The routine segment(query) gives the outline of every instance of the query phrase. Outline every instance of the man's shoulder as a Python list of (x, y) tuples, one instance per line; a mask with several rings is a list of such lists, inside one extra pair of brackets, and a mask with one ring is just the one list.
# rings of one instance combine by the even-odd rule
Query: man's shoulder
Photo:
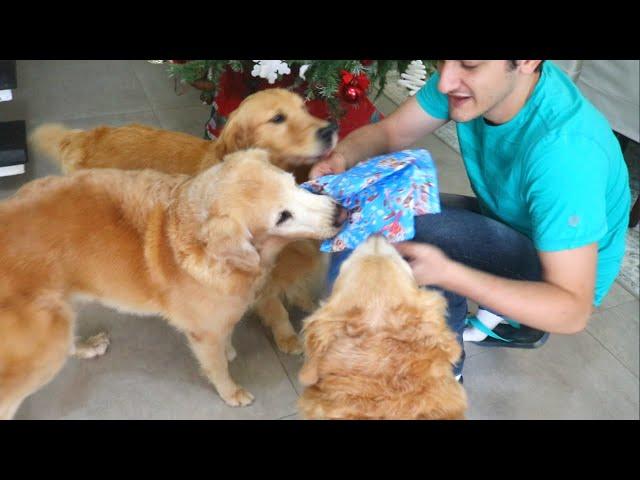
[(539, 140), (557, 137), (590, 137), (596, 139), (602, 136), (608, 136), (611, 129), (607, 120), (602, 113), (597, 110), (567, 75), (557, 66), (548, 60), (544, 66), (546, 78), (541, 92), (532, 108), (532, 115), (530, 123), (537, 127), (534, 137)]

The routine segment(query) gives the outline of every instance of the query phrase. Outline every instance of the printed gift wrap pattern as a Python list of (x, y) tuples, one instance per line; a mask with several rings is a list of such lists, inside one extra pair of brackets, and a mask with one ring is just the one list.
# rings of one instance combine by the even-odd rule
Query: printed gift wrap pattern
[(401, 151), (376, 157), (360, 163), (344, 173), (324, 176), (300, 185), (311, 192), (329, 195), (349, 211), (349, 217), (342, 229), (335, 238), (324, 241), (321, 245), (321, 251), (332, 252), (355, 248), (371, 235), (380, 234), (392, 242), (397, 242), (411, 239), (415, 236), (414, 216), (440, 212), (440, 207), (436, 168), (429, 152), (423, 149)]

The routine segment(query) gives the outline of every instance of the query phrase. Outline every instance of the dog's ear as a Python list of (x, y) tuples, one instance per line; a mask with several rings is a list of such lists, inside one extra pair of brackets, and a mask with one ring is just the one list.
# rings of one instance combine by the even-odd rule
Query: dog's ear
[(194, 236), (189, 242), (180, 245), (178, 253), (182, 267), (195, 277), (206, 283), (214, 283), (216, 275), (230, 268), (239, 270), (249, 273), (258, 273), (260, 269), (260, 256), (251, 242), (251, 234), (245, 227), (235, 220), (227, 216), (217, 216), (209, 219), (201, 228), (198, 235)]
[(220, 158), (227, 154), (253, 147), (254, 142), (253, 137), (253, 129), (237, 118), (232, 113), (227, 124), (224, 127), (216, 144), (217, 148), (220, 150)]
[(422, 316), (419, 329), (419, 334), (424, 341), (445, 353), (449, 362), (455, 364), (460, 358), (462, 351), (454, 333), (446, 323), (447, 305), (446, 300), (442, 294), (434, 290), (421, 290), (418, 297), (419, 303), (419, 307), (422, 312)]
[(234, 219), (228, 216), (218, 216), (209, 219), (203, 228), (202, 236), (207, 246), (206, 248), (208, 256), (232, 268), (251, 273), (257, 273), (260, 269), (260, 256), (251, 242), (252, 238), (251, 234), (247, 228)]
[(339, 321), (332, 321), (333, 318), (332, 311), (329, 305), (325, 305), (304, 320), (302, 333), (304, 341), (305, 358), (305, 362), (297, 377), (303, 386), (310, 386), (316, 383), (319, 379), (318, 367), (321, 360), (330, 346), (343, 332), (343, 322)]

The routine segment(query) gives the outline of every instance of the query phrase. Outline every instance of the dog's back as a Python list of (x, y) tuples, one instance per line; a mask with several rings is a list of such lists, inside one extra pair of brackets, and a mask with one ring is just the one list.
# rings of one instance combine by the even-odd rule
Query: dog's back
[(62, 366), (72, 347), (74, 316), (69, 304), (70, 295), (77, 292), (97, 297), (104, 296), (140, 305), (149, 299), (149, 279), (142, 249), (141, 228), (153, 203), (165, 195), (169, 182), (155, 182), (151, 177), (162, 175), (156, 172), (125, 172), (109, 170), (89, 170), (64, 177), (48, 177), (28, 183), (11, 198), (0, 203), (0, 328), (0, 419), (12, 418), (23, 399), (51, 379)]
[(127, 170), (152, 169), (171, 174), (179, 173), (193, 175), (199, 172), (203, 161), (211, 152), (213, 143), (187, 134), (135, 124), (119, 127), (102, 126), (89, 130), (70, 129), (60, 124), (46, 124), (37, 128), (30, 136), (30, 141), (34, 148), (59, 163), (65, 173), (88, 168), (115, 168)]
[(321, 367), (324, 371), (318, 382), (305, 390), (299, 403), (301, 413), (306, 418), (353, 419), (464, 419), (467, 402), (465, 391), (450, 372), (452, 366), (448, 359), (447, 353), (435, 347), (425, 345), (424, 339), (417, 338), (413, 340), (395, 338), (393, 332), (382, 332), (368, 337), (337, 340), (327, 355)]
[[(167, 202), (172, 185), (184, 177), (164, 175), (154, 171), (128, 172), (113, 170), (87, 170), (63, 177), (47, 177), (28, 183), (11, 198), (0, 204), (0, 268), (2, 278), (11, 278), (13, 293), (22, 288), (27, 292), (35, 289), (72, 287), (82, 289), (83, 283), (96, 282), (108, 273), (126, 275), (146, 271), (143, 265), (131, 265), (132, 259), (144, 260), (140, 247), (145, 224), (151, 210), (165, 198)], [(119, 269), (113, 262), (122, 262)]]

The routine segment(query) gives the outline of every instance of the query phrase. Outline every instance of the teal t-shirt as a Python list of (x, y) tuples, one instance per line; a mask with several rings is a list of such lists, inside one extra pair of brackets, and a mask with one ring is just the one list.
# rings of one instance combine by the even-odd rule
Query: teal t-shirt
[[(471, 186), (479, 201), (483, 213), (510, 226), (530, 238), (538, 251), (555, 251), (580, 247), (594, 242), (598, 242), (598, 257), (594, 304), (598, 307), (618, 274), (624, 253), (631, 199), (627, 169), (619, 143), (605, 117), (585, 98), (567, 75), (550, 61), (545, 61), (537, 85), (521, 111), (508, 122), (500, 125), (490, 125), (482, 117), (456, 125), (462, 154)], [(434, 118), (448, 119), (448, 99), (437, 90), (439, 75), (435, 73), (416, 95), (419, 106)]]

